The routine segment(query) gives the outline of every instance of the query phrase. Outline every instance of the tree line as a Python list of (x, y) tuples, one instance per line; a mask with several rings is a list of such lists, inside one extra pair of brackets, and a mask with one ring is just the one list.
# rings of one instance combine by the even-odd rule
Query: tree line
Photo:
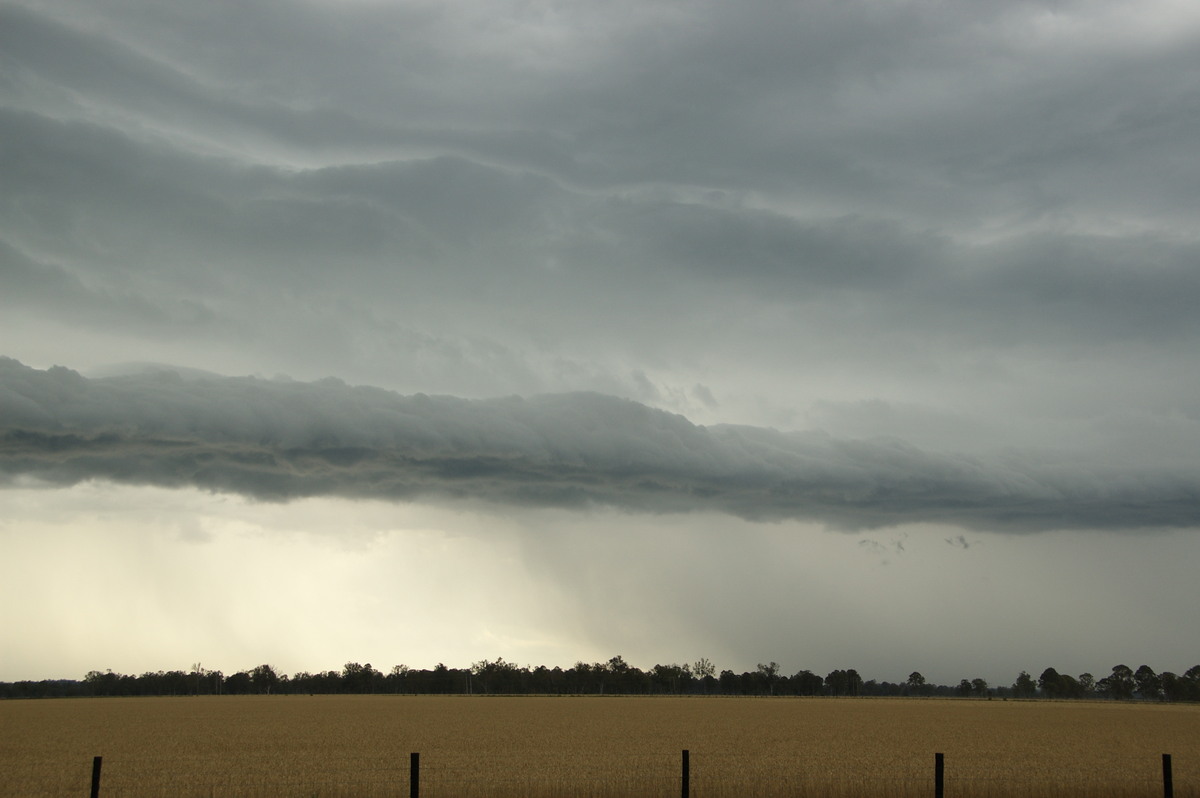
[(195, 663), (190, 670), (146, 672), (139, 676), (92, 670), (81, 680), (55, 680), (0, 682), (0, 698), (286, 694), (382, 694), (605, 695), (852, 696), (890, 696), (1081, 699), (1090, 698), (1155, 701), (1200, 701), (1200, 664), (1179, 675), (1169, 671), (1158, 673), (1145, 664), (1134, 670), (1122, 664), (1113, 667), (1111, 674), (1098, 679), (1088, 672), (1074, 677), (1047, 667), (1037, 679), (1022, 670), (1011, 685), (989, 685), (983, 678), (963, 679), (956, 685), (932, 684), (915, 670), (903, 683), (863, 679), (855, 669), (835, 669), (823, 677), (806, 669), (787, 676), (776, 662), (758, 665), (754, 671), (718, 670), (706, 657), (690, 664), (656, 664), (647, 671), (631, 665), (618, 655), (602, 663), (577, 662), (572, 668), (519, 665), (501, 659), (478, 661), (468, 668), (452, 668), (440, 663), (432, 669), (415, 669), (398, 664), (385, 673), (369, 664), (348, 663), (339, 671), (280, 673), (268, 663), (227, 675)]

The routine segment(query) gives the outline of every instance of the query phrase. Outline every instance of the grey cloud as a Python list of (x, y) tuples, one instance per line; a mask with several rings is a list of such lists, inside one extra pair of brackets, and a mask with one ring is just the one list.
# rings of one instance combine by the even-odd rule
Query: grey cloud
[[(960, 285), (1010, 313), (1009, 336), (1044, 330), (1053, 325), (1076, 331), (1081, 337), (1135, 340), (1166, 340), (1195, 337), (1200, 330), (1194, 310), (1200, 299), (1200, 274), (1195, 267), (1200, 260), (1200, 244), (1194, 241), (1170, 241), (1149, 234), (1120, 237), (1060, 235), (1033, 235), (1015, 242), (993, 255), (997, 260), (985, 273), (962, 280)], [(985, 256), (979, 259), (986, 263), (992, 258)]]
[[(1196, 62), (1190, 38), (1148, 52), (1087, 33), (1094, 18), (1114, 13), (1111, 4), (1066, 7), (1032, 3), (967, 9), (914, 3), (889, 7), (819, 3), (728, 8), (718, 4), (637, 3), (616, 14), (577, 3), (545, 10), (513, 4), (330, 7), (259, 2), (211, 13), (160, 3), (150, 9), (124, 4), (97, 4), (89, 25), (55, 23), (43, 3), (38, 13), (13, 8), (11, 57), (47, 78), (169, 122), (180, 114), (202, 127), (252, 129), (282, 144), (343, 151), (415, 147), (508, 163), (588, 185), (665, 183), (797, 193), (867, 208), (935, 209), (940, 215), (1002, 210), (1014, 197), (1027, 204), (1039, 191), (1052, 206), (1085, 201), (1100, 180), (1136, 181), (1142, 192), (1158, 193), (1163, 208), (1180, 197), (1161, 182), (1185, 163), (1197, 166), (1182, 134), (1196, 122), (1196, 103), (1176, 77)], [(90, 20), (71, 6), (57, 7), (62, 18)]]
[(887, 290), (914, 279), (923, 271), (936, 269), (945, 245), (934, 236), (912, 233), (893, 223), (851, 216), (819, 221), (802, 221), (762, 210), (718, 208), (692, 203), (658, 203), (651, 201), (627, 201), (614, 209), (613, 227), (642, 242), (647, 256), (656, 261), (664, 260), (690, 272), (762, 286), (772, 292), (783, 290), (799, 294), (816, 290), (851, 287), (868, 292)]
[[(313, 265), (352, 262), (376, 277), (398, 268), (408, 273), (451, 248), (458, 255), (507, 243), (512, 249), (527, 235), (538, 241), (539, 228), (563, 198), (547, 181), (448, 157), (296, 172), (271, 168), (254, 168), (138, 142), (114, 130), (87, 123), (66, 123), (37, 114), (3, 109), (0, 120), (7, 134), (0, 157), (10, 178), (4, 200), (14, 219), (27, 221), (17, 232), (42, 247), (66, 250), (102, 268), (107, 260), (140, 259), (142, 266), (158, 270), (198, 262), (235, 266), (252, 273), (286, 266), (294, 274)], [(125, 257), (102, 256), (94, 240)], [(461, 257), (441, 257), (443, 264), (461, 263)], [(131, 227), (139, 230), (135, 240), (126, 236)]]
[[(461, 115), (437, 113), (449, 91), (419, 76), (438, 71), (437, 60), (423, 55), (432, 40), (417, 23), (424, 14), (399, 6), (380, 19), (381, 8), (363, 17), (356, 9), (339, 9), (335, 19), (324, 18), (318, 7), (271, 9), (270, 4), (256, 3), (227, 9), (220, 15), (184, 14), (187, 19), (171, 19), (178, 10), (165, 5), (141, 11), (117, 25), (122, 11), (114, 8), (91, 18), (71, 8), (62, 17), (17, 6), (0, 8), (0, 39), (13, 76), (6, 99), (17, 109), (59, 114), (64, 102), (74, 117), (117, 126), (144, 139), (171, 137), (185, 147), (252, 160), (268, 155), (308, 162), (342, 158), (369, 159), (465, 154), (568, 174), (574, 169), (562, 135), (547, 130), (462, 124)], [(215, 24), (223, 33), (206, 41), (197, 31)], [(504, 92), (485, 91), (476, 107)], [(330, 31), (340, 29), (337, 46), (331, 47)], [(378, 60), (361, 63), (362, 54), (375, 52)], [(190, 26), (185, 37), (177, 39), (180, 23)], [(406, 108), (400, 116), (380, 109)], [(380, 103), (381, 90), (390, 100)]]
[(1116, 339), (1158, 341), (1196, 338), (1200, 324), (1193, 309), (1200, 300), (1200, 278), (1195, 268), (1200, 249), (1195, 242), (1143, 233), (1125, 236), (1046, 233), (1015, 235), (996, 243), (972, 244), (882, 219), (850, 216), (817, 221), (800, 220), (759, 209), (720, 208), (695, 204), (631, 200), (607, 205), (609, 224), (633, 250), (655, 263), (669, 264), (690, 277), (704, 276), (740, 292), (802, 303), (845, 304), (870, 309), (873, 323), (895, 330), (953, 329), (976, 345), (1061, 344), (1072, 347)]
[(159, 303), (151, 301), (134, 290), (116, 291), (92, 288), (78, 276), (58, 265), (40, 262), (0, 238), (0, 279), (5, 289), (0, 298), (0, 308), (11, 314), (67, 313), (79, 325), (95, 324), (139, 332), (161, 332), (168, 328), (171, 335), (181, 335), (193, 329), (212, 326), (217, 320), (214, 314), (200, 303), (185, 299)]
[(65, 484), (93, 478), (171, 486), (190, 485), (275, 500), (314, 495), (437, 500), (462, 499), (520, 505), (583, 507), (594, 504), (662, 512), (716, 510), (749, 519), (814, 519), (842, 528), (874, 527), (937, 520), (982, 529), (1029, 531), (1056, 528), (1145, 528), (1200, 525), (1200, 476), (1194, 463), (1188, 468), (1096, 466), (1066, 454), (967, 456), (924, 451), (894, 439), (853, 440), (738, 426), (699, 427), (678, 416), (595, 393), (468, 401), (451, 397), (409, 396), (328, 380), (315, 383), (275, 382), (249, 378), (188, 378), (169, 372), (89, 380), (63, 367), (40, 371), (6, 358), (0, 365), (0, 416), (4, 421), (0, 467), (10, 478), (23, 475)]
[[(822, 400), (943, 404), (952, 416), (987, 409), (1020, 427), (1047, 396), (1073, 411), (1112, 395), (1155, 410), (1195, 406), (1197, 248), (1189, 212), (1195, 203), (1197, 99), (1189, 81), (1200, 51), (1191, 19), (1157, 35), (1117, 3), (1028, 3), (982, 6), (911, 3), (625, 3), (619, 8), (588, 3), (346, 4), (258, 2), (221, 6), (99, 0), (86, 6), (49, 0), (0, 6), (0, 169), (5, 174), (0, 210), (8, 306), (80, 335), (111, 334), (138, 350), (113, 357), (171, 360), (219, 370), (233, 348), (244, 356), (228, 369), (339, 376), (396, 388), (477, 396), (592, 388), (716, 418), (716, 406), (688, 387), (703, 382), (728, 418), (775, 424)], [(11, 353), (47, 364), (80, 351), (66, 341), (54, 355)], [(956, 427), (924, 438), (940, 448)], [(1134, 380), (1154, 398), (1130, 397)]]
[(708, 387), (702, 384), (695, 384), (689, 394), (707, 408), (716, 408), (719, 404), (712, 392)]
[[(27, 509), (12, 568), (43, 560), (57, 534), (43, 520), (79, 517), (81, 532), (96, 524), (91, 507), (168, 524), (180, 509), (208, 530), (202, 506), (179, 492), (115, 490), (115, 482), (234, 492), (272, 503), (318, 495), (415, 503), (405, 510), (299, 502), (304, 511), (380, 515), (379, 528), (443, 529), (456, 543), (520, 541), (514, 590), (549, 574), (572, 628), (625, 648), (649, 605), (683, 636), (738, 657), (774, 656), (794, 608), (832, 602), (847, 611), (799, 636), (813, 646), (878, 662), (878, 634), (845, 636), (898, 608), (876, 626), (908, 654), (975, 669), (929, 643), (931, 628), (969, 628), (945, 596), (965, 594), (996, 618), (978, 627), (1005, 648), (1004, 663), (1056, 648), (1077, 659), (1140, 635), (1139, 650), (1159, 650), (1184, 625), (1200, 521), (1200, 15), (1178, 0), (0, 0), (0, 487)], [(1017, 620), (1072, 595), (1075, 634), (1018, 645)], [(166, 368), (93, 376), (112, 361), (177, 363), (219, 374), (293, 375), (233, 379)], [(39, 626), (69, 642), (77, 599)], [(396, 588), (372, 551), (379, 596)], [(212, 540), (252, 560), (254, 551), (215, 531)], [(1121, 623), (1095, 623), (1095, 606), (1118, 607)], [(814, 522), (855, 536), (813, 535)]]
[[(954, 329), (952, 347), (960, 352), (1006, 352), (1033, 346), (1041, 353), (1089, 351), (1111, 358), (1113, 342), (1158, 346), (1160, 352), (1194, 350), (1200, 319), (1192, 312), (1200, 288), (1191, 265), (1197, 248), (1189, 242), (1147, 233), (1135, 237), (1042, 233), (975, 246), (899, 221), (853, 216), (805, 220), (768, 210), (725, 204), (665, 202), (651, 194), (610, 198), (575, 191), (542, 176), (449, 157), (295, 171), (246, 166), (141, 143), (97, 124), (64, 123), (37, 114), (0, 110), (0, 160), (8, 177), (0, 235), (18, 251), (40, 254), (22, 263), (29, 281), (84, 281), (96, 305), (82, 310), (79, 292), (44, 290), (39, 294), (39, 311), (85, 330), (91, 326), (174, 337), (203, 330), (207, 342), (252, 340), (260, 351), (293, 349), (306, 340), (306, 355), (325, 357), (318, 372), (374, 379), (377, 363), (396, 360), (390, 381), (409, 388), (477, 394), (586, 387), (637, 397), (636, 386), (620, 377), (605, 377), (602, 361), (584, 381), (554, 376), (555, 362), (592, 360), (596, 347), (668, 363), (708, 360), (713, 319), (727, 319), (719, 335), (740, 360), (762, 359), (774, 368), (804, 350), (806, 363), (874, 358), (886, 329), (888, 342), (906, 341), (887, 356), (897, 365), (950, 344), (942, 331)], [(788, 319), (778, 341), (760, 336), (753, 317), (729, 317), (729, 308), (767, 306)], [(136, 305), (129, 315), (102, 311), (115, 300)], [(631, 373), (621, 362), (610, 368), (614, 375)]]
[(8, 6), (0, 9), (0, 43), (13, 70), (9, 101), (30, 111), (41, 111), (65, 100), (74, 114), (90, 121), (122, 125), (125, 129), (151, 139), (169, 133), (196, 146), (233, 151), (260, 148), (267, 142), (322, 147), (337, 141), (339, 148), (382, 146), (388, 136), (398, 132), (331, 108), (294, 108), (276, 98), (249, 97), (206, 80), (202, 74), (189, 74), (184, 66), (174, 66), (161, 53), (157, 58), (138, 51), (136, 42), (126, 42), (95, 30), (64, 23), (30, 9)]

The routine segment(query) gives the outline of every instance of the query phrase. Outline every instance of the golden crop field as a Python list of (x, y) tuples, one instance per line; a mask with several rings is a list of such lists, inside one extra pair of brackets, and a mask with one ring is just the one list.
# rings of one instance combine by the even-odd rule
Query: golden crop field
[(103, 755), (101, 796), (408, 796), (409, 752), (420, 752), (422, 798), (516, 796), (680, 796), (682, 749), (690, 750), (692, 796), (881, 796), (933, 796), (935, 751), (944, 753), (946, 798), (986, 796), (1162, 796), (1162, 753), (1172, 753), (1176, 796), (1200, 796), (1200, 705), (895, 699), (576, 697), (283, 696), (223, 697), (61, 699), (0, 702), (0, 794), (7, 796), (87, 796), (93, 756)]

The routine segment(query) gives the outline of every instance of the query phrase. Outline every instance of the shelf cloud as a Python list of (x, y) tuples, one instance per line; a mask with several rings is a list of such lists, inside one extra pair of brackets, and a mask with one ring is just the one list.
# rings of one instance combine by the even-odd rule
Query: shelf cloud
[(752, 520), (804, 519), (852, 529), (918, 522), (948, 522), (978, 529), (1032, 531), (1052, 529), (1172, 527), (1200, 524), (1200, 500), (1194, 474), (1165, 469), (1100, 467), (1043, 452), (982, 457), (926, 451), (894, 439), (843, 440), (821, 433), (794, 433), (735, 425), (696, 426), (683, 417), (623, 399), (586, 393), (476, 400), (442, 396), (406, 396), (331, 379), (314, 383), (182, 375), (170, 370), (90, 380), (62, 366), (39, 372), (7, 358), (0, 363), (0, 418), (5, 419), (0, 469), (11, 477), (24, 475), (64, 485), (92, 479), (164, 486), (192, 486), (273, 501), (320, 495), (399, 500), (469, 500), (527, 506), (576, 507), (599, 505), (649, 512), (717, 511)]

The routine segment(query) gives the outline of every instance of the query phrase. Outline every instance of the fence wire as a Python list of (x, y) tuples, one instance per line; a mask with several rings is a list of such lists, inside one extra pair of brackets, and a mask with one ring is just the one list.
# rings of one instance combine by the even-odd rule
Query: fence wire
[[(209, 756), (103, 761), (100, 795), (106, 798), (145, 798), (169, 795), (184, 798), (248, 798), (260, 796), (323, 798), (402, 796), (410, 795), (410, 761), (408, 752), (384, 761), (374, 757), (343, 757), (327, 760), (315, 752), (309, 758), (266, 758), (258, 765), (224, 769)], [(680, 752), (611, 759), (562, 755), (473, 757), (465, 753), (442, 757), (432, 751), (419, 759), (420, 798), (566, 798), (661, 798), (681, 796), (683, 780)], [(842, 768), (763, 767), (753, 756), (691, 751), (688, 776), (690, 798), (721, 798), (751, 795), (767, 798), (844, 798), (864, 796), (911, 798), (934, 796), (934, 757), (892, 772), (857, 774)], [(947, 759), (944, 782), (946, 798), (1069, 798), (1149, 798), (1163, 795), (1163, 780), (1149, 776), (1147, 767), (1121, 774), (1099, 773), (1093, 768), (1034, 773), (997, 765), (971, 771), (960, 761), (963, 772), (955, 773), (955, 761)], [(29, 760), (5, 764), (0, 775), (0, 796), (85, 796), (91, 781), (92, 761), (69, 763)], [(1200, 798), (1195, 780), (1174, 778), (1175, 798)]]

